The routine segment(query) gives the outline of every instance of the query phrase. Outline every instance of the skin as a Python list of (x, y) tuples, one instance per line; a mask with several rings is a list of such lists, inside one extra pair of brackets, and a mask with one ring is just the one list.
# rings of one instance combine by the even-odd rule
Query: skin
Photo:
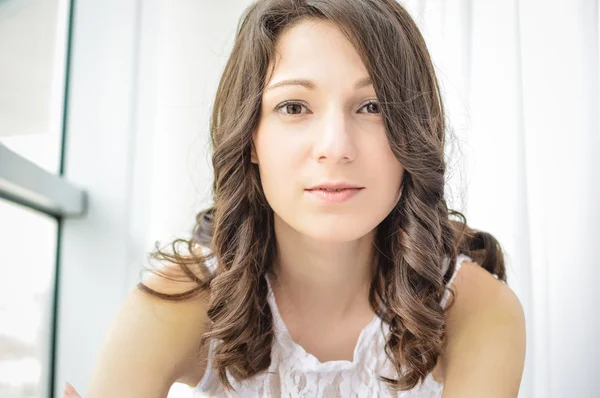
[[(273, 74), (267, 78), (269, 87), (289, 79), (305, 79), (311, 81), (310, 88), (295, 84), (268, 89), (263, 93), (260, 122), (253, 136), (252, 162), (258, 165), (266, 197), (274, 211), (278, 253), (274, 268), (278, 277), (273, 288), (281, 315), (293, 339), (321, 361), (351, 359), (360, 331), (374, 316), (368, 302), (368, 286), (372, 276), (373, 236), (376, 227), (398, 202), (404, 169), (390, 151), (372, 85), (355, 86), (369, 75), (353, 47), (335, 26), (321, 21), (303, 21), (283, 33), (278, 44), (279, 53)], [(446, 313), (448, 340), (432, 376), (444, 385), (443, 398), (498, 397), (516, 397), (522, 376), (525, 352), (525, 321), (522, 306), (513, 291), (476, 264), (465, 261), (454, 282), (456, 304)], [(134, 290), (125, 302), (102, 348), (86, 398), (107, 396), (164, 397), (174, 381), (196, 386), (205, 370), (205, 362), (199, 366), (196, 357), (205, 358), (207, 354), (195, 352), (206, 321), (207, 299), (203, 296), (187, 302), (165, 302)], [(344, 179), (364, 187), (354, 198), (341, 204), (323, 204), (306, 193), (305, 189), (328, 179)], [(150, 288), (169, 293), (183, 292), (192, 286), (151, 275), (144, 281)], [(63, 397), (80, 397), (68, 384)], [(167, 269), (177, 281), (182, 276), (177, 269)], [(285, 100), (299, 103), (277, 108)]]

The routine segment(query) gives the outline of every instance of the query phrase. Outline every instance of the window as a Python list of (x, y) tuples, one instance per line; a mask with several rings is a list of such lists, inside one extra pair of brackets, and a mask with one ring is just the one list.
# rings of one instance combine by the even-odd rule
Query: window
[(51, 397), (55, 374), (55, 328), (58, 244), (62, 220), (66, 217), (85, 214), (85, 193), (60, 178), (63, 147), (64, 108), (70, 5), (68, 0), (35, 0), (27, 1), (5, 0), (0, 2), (0, 139), (0, 396), (4, 398), (28, 398)]
[(7, 201), (0, 199), (0, 261), (0, 396), (4, 398), (31, 398), (48, 396), (48, 389), (50, 385), (53, 318), (53, 299), (55, 283), (55, 267), (57, 232), (58, 220), (47, 215)]

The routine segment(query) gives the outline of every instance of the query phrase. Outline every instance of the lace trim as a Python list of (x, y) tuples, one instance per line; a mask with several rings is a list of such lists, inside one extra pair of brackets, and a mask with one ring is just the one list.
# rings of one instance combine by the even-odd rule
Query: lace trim
[(381, 320), (376, 314), (373, 318), (361, 331), (354, 350), (352, 361), (344, 360), (335, 360), (322, 362), (313, 355), (309, 353), (300, 345), (294, 342), (280, 314), (271, 285), (270, 278), (266, 277), (268, 288), (268, 295), (267, 299), (270, 305), (273, 314), (274, 324), (277, 330), (275, 334), (276, 338), (276, 342), (280, 344), (284, 350), (291, 352), (291, 356), (302, 358), (302, 363), (296, 363), (301, 371), (317, 371), (321, 372), (336, 371), (342, 371), (354, 367), (359, 363), (364, 360), (366, 348), (364, 341), (368, 338), (372, 338), (374, 333), (382, 324)]

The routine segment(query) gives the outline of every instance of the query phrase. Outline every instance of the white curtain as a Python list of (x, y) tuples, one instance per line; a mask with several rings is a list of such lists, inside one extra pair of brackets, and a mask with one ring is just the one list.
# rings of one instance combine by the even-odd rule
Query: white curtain
[(461, 152), (453, 153), (454, 176), (449, 182), (455, 207), (463, 210), (472, 226), (492, 233), (499, 239), (505, 250), (510, 285), (520, 298), (526, 312), (528, 339), (526, 365), (520, 397), (600, 397), (600, 311), (597, 307), (598, 261), (595, 255), (600, 241), (600, 184), (599, 79), (598, 0), (545, 1), (539, 0), (486, 1), (464, 0), (402, 1), (417, 20), (428, 42), (443, 87), (449, 122), (457, 137)]

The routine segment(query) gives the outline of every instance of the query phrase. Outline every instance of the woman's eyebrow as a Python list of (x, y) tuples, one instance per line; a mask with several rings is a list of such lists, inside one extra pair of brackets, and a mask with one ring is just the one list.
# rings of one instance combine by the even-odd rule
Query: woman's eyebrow
[[(291, 85), (299, 85), (304, 87), (309, 90), (313, 90), (316, 88), (316, 84), (312, 81), (307, 79), (289, 79), (287, 80), (283, 80), (279, 82), (272, 84), (264, 90), (266, 92), (279, 87)], [(355, 89), (360, 89), (368, 86), (373, 84), (370, 76), (359, 79), (355, 85)]]
[(315, 83), (309, 80), (305, 79), (290, 79), (288, 80), (284, 80), (273, 84), (266, 88), (265, 92), (279, 87), (291, 85), (299, 85), (304, 87), (310, 90), (312, 90), (316, 87)]

